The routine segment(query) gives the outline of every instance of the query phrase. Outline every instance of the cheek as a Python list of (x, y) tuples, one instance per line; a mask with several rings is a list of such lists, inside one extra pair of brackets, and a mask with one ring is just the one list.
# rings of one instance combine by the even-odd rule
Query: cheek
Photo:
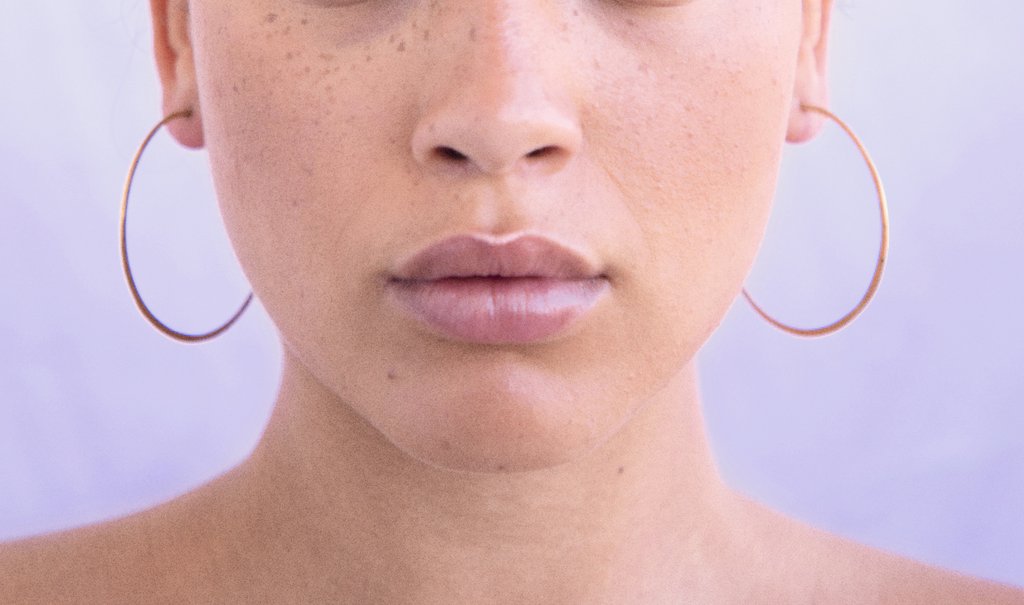
[(237, 253), (255, 290), (278, 323), (296, 319), (296, 325), (279, 325), (283, 334), (299, 336), (312, 327), (298, 319), (321, 314), (323, 302), (358, 295), (374, 285), (354, 281), (352, 276), (368, 276), (381, 261), (374, 254), (372, 231), (359, 227), (365, 224), (395, 224), (387, 215), (392, 209), (372, 203), (386, 190), (407, 185), (381, 176), (400, 172), (384, 166), (395, 159), (401, 125), (394, 118), (401, 113), (387, 91), (375, 86), (388, 66), (366, 59), (379, 53), (368, 46), (365, 53), (332, 54), (324, 51), (309, 20), (299, 13), (276, 12), (272, 21), (260, 10), (232, 11), (219, 3), (199, 3), (201, 11), (196, 54), (205, 134), (223, 216)]
[[(686, 350), (693, 352), (694, 338), (702, 343), (719, 322), (738, 293), (760, 243), (769, 214), (792, 97), (800, 14), (787, 4), (768, 15), (752, 8), (709, 8), (734, 13), (731, 19), (706, 17), (708, 21), (733, 23), (734, 29), (727, 32), (690, 30), (664, 31), (643, 38), (616, 58), (614, 69), (605, 69), (595, 87), (599, 101), (592, 108), (592, 148), (617, 182), (628, 207), (628, 218), (638, 234), (635, 279), (629, 282), (639, 305), (658, 310), (661, 329), (670, 324)], [(766, 36), (764, 31), (779, 31), (778, 37)]]

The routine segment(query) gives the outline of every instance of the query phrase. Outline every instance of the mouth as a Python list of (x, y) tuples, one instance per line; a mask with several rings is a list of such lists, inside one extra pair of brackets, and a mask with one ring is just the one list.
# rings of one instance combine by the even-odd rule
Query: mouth
[(545, 341), (557, 336), (582, 319), (597, 304), (609, 287), (609, 282), (596, 263), (580, 253), (551, 239), (538, 236), (519, 236), (497, 239), (487, 236), (465, 235), (447, 239), (426, 248), (400, 263), (387, 283), (390, 298), (402, 312), (437, 336), (450, 340), (480, 344), (525, 344)]

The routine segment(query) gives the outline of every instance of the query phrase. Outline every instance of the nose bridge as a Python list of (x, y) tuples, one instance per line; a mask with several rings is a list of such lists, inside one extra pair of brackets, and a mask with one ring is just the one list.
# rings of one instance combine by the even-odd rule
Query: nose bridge
[(538, 17), (545, 17), (535, 8), (524, 10), (520, 8), (531, 3), (517, 2), (521, 7), (511, 6), (517, 4), (516, 0), (478, 0), (481, 15), (469, 29), (465, 68), (475, 77), (466, 83), (477, 87), (497, 105), (516, 100), (516, 96), (540, 91), (543, 77), (539, 72), (540, 53), (536, 41), (544, 36), (537, 24)]
[(549, 2), (514, 0), (474, 0), (448, 30), (454, 41), (438, 48), (437, 64), (449, 67), (434, 76), (436, 84), (419, 120), (413, 138), (413, 153), (419, 163), (439, 169), (470, 166), (487, 173), (502, 174), (527, 166), (541, 166), (549, 171), (559, 169), (579, 150), (580, 134), (570, 92), (559, 61), (549, 59), (559, 56), (552, 25), (558, 21)]

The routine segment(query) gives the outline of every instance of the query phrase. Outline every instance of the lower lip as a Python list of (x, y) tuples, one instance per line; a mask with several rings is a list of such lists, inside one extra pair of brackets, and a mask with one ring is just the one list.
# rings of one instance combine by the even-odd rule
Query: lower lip
[(388, 285), (393, 298), (403, 310), (438, 334), (449, 339), (480, 344), (524, 344), (546, 340), (565, 330), (592, 309), (607, 289), (609, 284), (605, 278), (570, 280), (533, 277), (516, 278), (451, 278), (425, 281), (395, 280)]

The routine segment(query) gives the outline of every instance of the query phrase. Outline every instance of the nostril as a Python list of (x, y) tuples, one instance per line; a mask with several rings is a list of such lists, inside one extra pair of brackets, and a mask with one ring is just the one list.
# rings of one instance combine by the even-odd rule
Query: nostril
[(446, 146), (442, 146), (435, 149), (435, 154), (445, 159), (460, 161), (468, 159), (468, 156), (451, 147)]
[(527, 158), (538, 158), (548, 156), (553, 156), (558, 154), (558, 148), (555, 146), (547, 146), (540, 148), (536, 149), (527, 154)]

